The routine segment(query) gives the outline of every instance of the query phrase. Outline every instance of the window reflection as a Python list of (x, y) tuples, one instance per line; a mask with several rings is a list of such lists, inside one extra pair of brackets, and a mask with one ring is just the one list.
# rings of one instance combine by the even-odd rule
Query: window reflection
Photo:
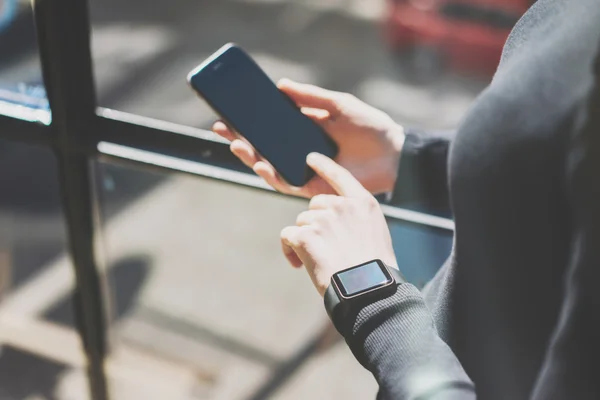
[(0, 0), (0, 100), (14, 104), (39, 109), (48, 110), (48, 103), (42, 79), (31, 2), (27, 0)]
[[(117, 164), (95, 163), (95, 177), (100, 211), (104, 268), (111, 300), (110, 315), (112, 341), (110, 363), (125, 363), (140, 369), (140, 376), (154, 384), (170, 398), (201, 392), (208, 398), (247, 399), (258, 393), (269, 393), (277, 398), (336, 398), (320, 385), (309, 385), (322, 373), (328, 376), (334, 387), (342, 388), (348, 400), (373, 397), (376, 389), (371, 377), (359, 366), (329, 324), (320, 298), (316, 294), (306, 274), (288, 266), (280, 251), (279, 232), (283, 227), (294, 222), (297, 214), (306, 208), (306, 201), (193, 176), (152, 172)], [(406, 275), (417, 284), (425, 282), (435, 273), (450, 252), (451, 233), (391, 220), (391, 227), (399, 262), (406, 267)], [(128, 386), (139, 397), (155, 386), (147, 384), (140, 387)], [(155, 372), (162, 367), (170, 372), (171, 382)], [(117, 390), (115, 399), (127, 398)], [(311, 387), (310, 395), (302, 396)]]

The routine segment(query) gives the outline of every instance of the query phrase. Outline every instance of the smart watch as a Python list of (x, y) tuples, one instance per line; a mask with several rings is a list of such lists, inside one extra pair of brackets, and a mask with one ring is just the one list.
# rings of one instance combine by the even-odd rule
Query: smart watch
[(331, 283), (325, 293), (324, 297), (325, 307), (331, 319), (334, 320), (344, 308), (345, 305), (354, 304), (358, 302), (371, 302), (390, 295), (394, 293), (398, 285), (406, 282), (404, 278), (397, 269), (389, 267), (379, 259), (366, 262), (341, 271), (333, 275), (331, 279)]

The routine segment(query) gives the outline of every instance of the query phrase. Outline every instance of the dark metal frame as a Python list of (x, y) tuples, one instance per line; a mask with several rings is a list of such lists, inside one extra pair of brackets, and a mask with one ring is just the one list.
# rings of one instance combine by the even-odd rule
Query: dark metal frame
[[(54, 150), (58, 163), (61, 195), (66, 221), (70, 252), (76, 275), (76, 291), (74, 299), (78, 329), (88, 358), (88, 373), (93, 400), (108, 399), (106, 378), (103, 367), (107, 349), (106, 329), (100, 281), (94, 254), (94, 217), (90, 159), (103, 155), (100, 143), (108, 143), (153, 153), (165, 154), (187, 162), (193, 162), (214, 167), (218, 170), (236, 171), (238, 176), (251, 172), (231, 154), (226, 143), (213, 137), (207, 132), (97, 108), (90, 45), (90, 25), (87, 0), (34, 0), (34, 11), (44, 82), (52, 114), (51, 124), (47, 125), (0, 114), (0, 138)], [(389, 208), (386, 213), (389, 217), (417, 221), (424, 216), (407, 211)], [(444, 229), (452, 229), (451, 221), (425, 215), (428, 220), (422, 223)], [(254, 187), (265, 188), (258, 183), (234, 178), (228, 180)], [(158, 167), (177, 169), (177, 167), (150, 162)], [(223, 179), (221, 174), (198, 174)], [(125, 156), (120, 156), (139, 163), (145, 161)]]

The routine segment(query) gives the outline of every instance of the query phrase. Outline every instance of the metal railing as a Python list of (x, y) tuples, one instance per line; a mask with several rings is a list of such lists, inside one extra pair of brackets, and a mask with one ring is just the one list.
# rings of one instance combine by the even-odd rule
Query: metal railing
[[(226, 181), (263, 190), (270, 189), (250, 172), (229, 150), (227, 143), (209, 132), (110, 110), (98, 108), (94, 84), (93, 66), (90, 47), (90, 24), (87, 0), (34, 0), (33, 5), (44, 82), (51, 111), (31, 110), (0, 103), (0, 138), (51, 149), (54, 153), (58, 162), (61, 195), (68, 234), (70, 255), (75, 269), (76, 283), (74, 302), (78, 330), (88, 359), (88, 375), (93, 400), (108, 400), (107, 381), (103, 367), (107, 353), (107, 330), (99, 275), (94, 252), (94, 216), (90, 161), (99, 156), (119, 159)], [(410, 211), (388, 207), (383, 210), (390, 217), (446, 230), (453, 229), (453, 221)]]

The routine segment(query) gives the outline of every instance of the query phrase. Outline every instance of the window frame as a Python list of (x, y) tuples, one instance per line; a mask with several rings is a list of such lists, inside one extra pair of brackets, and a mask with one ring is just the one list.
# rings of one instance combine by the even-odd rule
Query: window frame
[[(226, 142), (211, 132), (98, 107), (95, 88), (92, 57), (90, 45), (91, 29), (87, 0), (32, 0), (43, 78), (51, 112), (39, 111), (49, 123), (36, 122), (0, 103), (0, 139), (38, 146), (51, 150), (55, 155), (58, 165), (61, 200), (67, 227), (68, 249), (75, 270), (76, 284), (74, 303), (78, 331), (88, 360), (87, 370), (91, 395), (94, 400), (104, 400), (109, 398), (104, 367), (107, 351), (107, 330), (103, 296), (94, 247), (94, 198), (91, 161), (100, 158), (192, 174), (264, 190), (271, 190), (231, 153)], [(455, 225), (451, 220), (385, 205), (383, 209), (387, 217), (451, 231)]]

